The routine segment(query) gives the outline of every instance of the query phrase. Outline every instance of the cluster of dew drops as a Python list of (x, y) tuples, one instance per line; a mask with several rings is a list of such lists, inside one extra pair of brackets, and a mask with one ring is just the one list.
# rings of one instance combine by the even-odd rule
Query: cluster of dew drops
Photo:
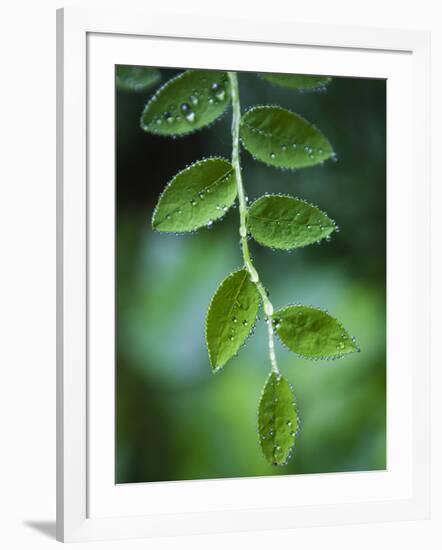
[[(206, 195), (210, 194), (212, 191), (210, 187), (207, 187), (206, 189), (199, 191), (197, 195), (192, 198), (189, 203), (191, 207), (196, 207), (199, 203), (203, 201)], [(217, 222), (218, 221), (223, 218), (230, 208), (224, 204), (216, 204), (215, 209), (220, 213), (216, 218)], [(209, 219), (204, 226), (209, 229), (213, 228), (214, 221), (213, 219)], [(199, 228), (198, 226), (195, 226), (190, 233), (195, 234)], [(183, 213), (183, 209), (180, 208), (175, 212), (179, 215)], [(167, 221), (171, 219), (171, 214), (167, 214), (165, 217)], [(231, 205), (232, 208), (236, 208), (236, 202)], [(187, 168), (190, 168), (194, 165), (191, 165)], [(180, 233), (176, 233), (177, 237)], [(224, 177), (228, 178), (228, 175)]]
[[(204, 103), (205, 99), (211, 105), (224, 101), (226, 97), (226, 83), (227, 79), (226, 78), (221, 82), (212, 82), (209, 86), (208, 93), (207, 95), (199, 90), (193, 89), (186, 102), (184, 102), (179, 105), (179, 109), (174, 105), (169, 105), (169, 109), (161, 115), (155, 117), (154, 122), (157, 126), (161, 126), (165, 122), (168, 124), (172, 124), (184, 118), (191, 126), (197, 122), (197, 115), (195, 111), (200, 104)], [(203, 78), (202, 83), (208, 85), (208, 80)]]
[(233, 325), (230, 330), (229, 336), (229, 340), (233, 343), (236, 339), (237, 335), (237, 327), (243, 327), (247, 330), (248, 329), (249, 331), (246, 338), (241, 344), (237, 351), (235, 352), (234, 357), (238, 356), (241, 349), (245, 346), (248, 339), (255, 333), (256, 327), (256, 322), (251, 324), (246, 318), (242, 320), (238, 318), (240, 316), (237, 312), (238, 309), (243, 309), (241, 305), (235, 303), (234, 308), (234, 313), (231, 319)]
[[(307, 155), (310, 160), (314, 160), (316, 154), (320, 156), (324, 154), (323, 148), (315, 148), (307, 144), (303, 146), (299, 144), (294, 142), (291, 147), (294, 150), (302, 149)], [(281, 146), (281, 150), (283, 153), (287, 152), (288, 146), (284, 142)], [(272, 160), (276, 160), (277, 155), (274, 151), (270, 152), (270, 157)], [(337, 157), (334, 153), (331, 158), (335, 162), (337, 161)], [(319, 164), (323, 164), (322, 160)]]
[[(319, 237), (315, 242), (319, 245), (324, 241), (328, 243), (332, 240), (330, 233), (324, 237)], [(277, 196), (285, 198), (292, 198), (282, 193), (271, 193), (265, 192), (263, 196), (266, 197), (273, 197)], [(336, 234), (340, 232), (340, 228), (335, 221), (336, 220), (330, 218), (330, 222), (331, 222), (333, 226), (333, 230)], [(305, 226), (307, 230), (311, 230), (318, 226), (317, 224), (311, 223), (303, 224), (303, 222), (297, 222)], [(319, 223), (319, 229), (322, 232), (328, 227), (324, 225)], [(284, 224), (284, 221), (278, 220), (277, 219), (273, 221), (277, 225)], [(302, 201), (309, 205), (319, 210), (317, 206), (307, 201)], [(297, 212), (294, 216), (294, 221), (301, 216), (301, 212)], [(247, 239), (249, 240), (253, 237), (249, 230), (247, 234)], [(274, 247), (267, 247), (274, 252), (279, 250)], [(291, 253), (295, 248), (285, 250), (285, 252)], [(249, 201), (248, 197), (246, 197), (246, 203)], [(240, 247), (242, 247), (242, 244), (240, 240)]]
[[(230, 338), (229, 336), (230, 341), (234, 341), (236, 337), (236, 331), (235, 327), (238, 325), (239, 321), (237, 317), (233, 316), (231, 320), (232, 320), (233, 325), (230, 332)], [(245, 319), (241, 322), (242, 326), (243, 326), (247, 328), (249, 325), (249, 321)]]
[[(310, 160), (314, 161), (317, 155), (321, 158), (324, 154), (324, 150), (320, 147), (314, 147), (308, 144), (296, 143), (298, 142), (292, 142), (290, 146), (283, 142), (280, 147), (283, 158), (288, 150), (290, 155), (294, 151), (304, 153), (307, 155)], [(256, 134), (267, 134), (262, 129), (249, 125), (247, 125), (248, 130)], [(275, 160), (279, 155), (274, 151), (271, 151), (269, 154), (271, 160)], [(336, 163), (339, 159), (334, 151), (329, 158)], [(293, 170), (288, 168), (278, 166), (282, 171)], [(322, 166), (324, 163), (325, 159), (320, 159), (318, 163)], [(256, 156), (252, 154), (253, 160), (258, 160)], [(250, 110), (254, 110), (253, 106)]]

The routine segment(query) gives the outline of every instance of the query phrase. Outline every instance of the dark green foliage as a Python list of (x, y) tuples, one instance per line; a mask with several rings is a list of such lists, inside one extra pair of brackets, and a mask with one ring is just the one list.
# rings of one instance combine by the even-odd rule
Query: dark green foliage
[(116, 83), (117, 89), (128, 92), (142, 92), (157, 84), (161, 77), (160, 71), (156, 69), (152, 69), (140, 66), (117, 65), (115, 70), (116, 78)]
[(211, 226), (213, 221), (223, 217), (234, 202), (237, 194), (234, 170), (230, 162), (221, 158), (212, 158), (199, 161), (189, 166), (177, 174), (168, 184), (160, 197), (153, 216), (152, 225), (155, 230), (166, 232), (190, 232), (204, 226)]
[(147, 104), (141, 116), (141, 126), (144, 131), (165, 136), (174, 136), (188, 134), (205, 127), (215, 121), (226, 109), (230, 101), (230, 91), (226, 73), (211, 71), (188, 70), (169, 81), (157, 91)]
[(242, 116), (241, 123), (241, 139), (244, 146), (254, 158), (268, 165), (284, 169), (291, 169), (302, 168), (317, 165), (332, 157), (333, 150), (329, 142), (321, 132), (299, 115), (278, 106), (259, 106), (251, 109)]
[(324, 76), (297, 75), (287, 74), (261, 73), (261, 76), (270, 83), (283, 87), (301, 90), (313, 91), (317, 89), (322, 89), (330, 83), (332, 79), (330, 77)]

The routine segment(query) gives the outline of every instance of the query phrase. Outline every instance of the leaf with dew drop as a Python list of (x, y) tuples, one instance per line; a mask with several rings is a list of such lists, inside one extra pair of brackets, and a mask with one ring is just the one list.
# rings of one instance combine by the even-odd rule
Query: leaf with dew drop
[(248, 225), (253, 238), (261, 244), (272, 248), (288, 250), (312, 244), (329, 237), (336, 227), (335, 223), (321, 210), (305, 201), (293, 197), (280, 195), (266, 195), (258, 199), (249, 207), (248, 216)]
[(339, 321), (323, 310), (309, 306), (299, 305), (291, 305), (275, 312), (273, 316), (274, 325), (279, 338), (290, 350), (306, 358), (317, 359), (336, 359), (360, 350), (356, 343)]
[(285, 464), (289, 458), (293, 448), (298, 428), (298, 417), (293, 393), (289, 384), (286, 379), (279, 374), (271, 372), (265, 384), (259, 404), (258, 413), (258, 430), (260, 443), (262, 451), (266, 459), (272, 464), (276, 466), (280, 466)]
[(176, 174), (166, 187), (160, 197), (153, 214), (152, 225), (155, 230), (162, 232), (190, 232), (204, 226), (210, 227), (214, 221), (224, 216), (235, 200), (237, 193), (235, 174), (232, 164), (223, 158), (215, 157), (198, 161)]
[(261, 73), (260, 76), (269, 82), (278, 86), (305, 91), (323, 90), (331, 82), (332, 78), (324, 75), (318, 76), (295, 74), (273, 73)]
[(240, 135), (242, 144), (254, 158), (271, 166), (286, 169), (295, 169), (317, 165), (330, 158), (334, 155), (333, 150), (329, 142), (320, 131), (300, 116), (288, 110), (278, 106), (259, 106), (251, 109), (242, 116), (240, 127)]
[(128, 65), (116, 65), (115, 69), (116, 85), (117, 89), (128, 92), (141, 92), (146, 90), (158, 83), (161, 77), (161, 73), (158, 69), (140, 66)]
[(260, 297), (255, 284), (251, 282), (248, 271), (244, 268), (230, 274), (220, 285), (216, 291), (210, 303), (206, 318), (206, 341), (211, 365), (214, 373), (222, 368), (237, 352), (253, 329), (256, 319), (260, 302)]
[(227, 74), (223, 72), (200, 70), (188, 70), (169, 80), (157, 91), (144, 108), (141, 118), (141, 127), (144, 131), (165, 136), (175, 136), (188, 134), (207, 126), (220, 117), (226, 109), (230, 102), (230, 89)]

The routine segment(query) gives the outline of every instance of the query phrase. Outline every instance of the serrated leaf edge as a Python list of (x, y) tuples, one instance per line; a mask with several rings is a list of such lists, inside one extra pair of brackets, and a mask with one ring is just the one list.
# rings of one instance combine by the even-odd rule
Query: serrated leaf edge
[[(151, 128), (151, 123), (147, 126), (143, 124), (143, 119), (145, 112), (153, 102), (157, 100), (160, 93), (167, 87), (171, 85), (177, 80), (181, 79), (185, 74), (200, 71), (200, 69), (188, 69), (170, 79), (159, 88), (155, 92), (143, 108), (140, 118), (140, 126), (141, 130), (147, 133), (169, 139), (181, 139), (211, 127), (223, 117), (224, 117), (229, 109), (229, 105), (231, 105), (231, 97), (230, 86), (228, 83), (229, 91), (229, 100), (226, 104), (226, 108), (214, 119), (209, 123), (201, 127), (190, 129), (184, 133), (174, 134), (166, 134), (156, 131), (155, 127)], [(227, 74), (227, 71), (212, 71), (215, 72), (223, 73)]]
[[(270, 134), (247, 124), (243, 123), (243, 119), (248, 113), (258, 109), (266, 108), (277, 108), (286, 112), (297, 116), (303, 120), (306, 123), (315, 129), (324, 139), (327, 142), (331, 149), (330, 156), (317, 163), (305, 166), (297, 167), (283, 167), (268, 163), (264, 160), (258, 159), (248, 150), (240, 134), (239, 138), (242, 146), (253, 159), (267, 166), (277, 170), (294, 172), (301, 169), (312, 168), (319, 166), (322, 166), (325, 161), (336, 158), (336, 154), (328, 138), (312, 123), (298, 113), (285, 108), (278, 105), (273, 104), (269, 105), (255, 105), (246, 109), (242, 115), (241, 118), (240, 126), (245, 125), (249, 130), (260, 134), (266, 137), (272, 137), (272, 134)], [(305, 144), (294, 142), (298, 148), (305, 145)], [(320, 148), (308, 146), (313, 150), (319, 151)]]
[(307, 87), (287, 86), (276, 82), (272, 82), (265, 77), (270, 74), (279, 74), (277, 73), (258, 73), (259, 78), (266, 81), (266, 83), (271, 85), (275, 87), (294, 90), (300, 93), (313, 93), (318, 92), (325, 91), (327, 86), (332, 82), (333, 78), (329, 76), (325, 75), (314, 75), (298, 73), (279, 73), (281, 74), (285, 74), (289, 76), (319, 77), (323, 77), (327, 80), (325, 83), (315, 86)]
[[(210, 189), (222, 182), (225, 178), (226, 180), (230, 174), (234, 174), (234, 168), (230, 161), (220, 156), (213, 156), (204, 158), (187, 165), (181, 170), (173, 176), (171, 180), (167, 184), (159, 196), (155, 207), (152, 216), (151, 224), (154, 231), (164, 234), (170, 234), (179, 235), (192, 233), (206, 226), (204, 224), (187, 231), (163, 231), (159, 229), (154, 225), (157, 212), (164, 195), (174, 182), (178, 176), (190, 170), (197, 165), (205, 162), (220, 160), (228, 163), (231, 168), (222, 176), (218, 178), (218, 179), (205, 189)], [(235, 198), (232, 204), (227, 210), (222, 212), (219, 216), (214, 217), (213, 221), (219, 221), (223, 218), (233, 205), (235, 202), (237, 194), (236, 193)], [(197, 198), (198, 193), (192, 197)]]
[[(331, 218), (327, 214), (314, 204), (307, 201), (294, 196), (283, 194), (265, 194), (254, 201), (248, 208), (248, 217), (254, 217), (251, 213), (252, 207), (258, 202), (267, 198), (278, 197), (294, 199), (304, 204), (312, 207), (318, 210), (322, 214), (331, 222), (331, 226), (325, 226), (332, 228), (332, 232), (336, 230), (337, 226), (336, 222)], [(280, 247), (274, 246), (270, 247), (271, 249), (286, 250), (284, 251), (291, 250), (302, 248), (309, 246), (314, 243), (307, 244), (293, 247)], [(249, 229), (251, 233), (254, 240), (261, 245), (269, 249), (269, 246), (256, 238), (250, 226)], [(318, 239), (315, 243), (319, 243), (326, 239), (331, 233), (325, 236)], [(322, 226), (325, 224), (309, 224), (315, 226)], [(272, 219), (267, 221), (274, 222)], [(305, 224), (296, 224), (301, 226)]]
[[(287, 465), (293, 455), (295, 451), (296, 446), (297, 438), (299, 434), (301, 425), (301, 420), (298, 409), (296, 396), (293, 387), (291, 383), (288, 379), (284, 378), (281, 373), (276, 375), (278, 379), (283, 378), (289, 385), (293, 398), (292, 403), (295, 411), (297, 422), (294, 438), (293, 444), (290, 449), (285, 461), (280, 463), (276, 462), (272, 462), (272, 465), (282, 467)], [(271, 371), (268, 375), (262, 388), (258, 403), (258, 416), (257, 414), (258, 422), (258, 442), (262, 455), (267, 462), (268, 460), (264, 453), (261, 442), (261, 437), (259, 429), (259, 415), (261, 404), (267, 384), (274, 373)]]
[[(220, 282), (212, 296), (207, 309), (205, 320), (205, 338), (206, 346), (208, 351), (209, 359), (210, 364), (212, 369), (212, 373), (215, 374), (222, 370), (230, 359), (226, 361), (223, 365), (214, 365), (210, 348), (207, 335), (208, 326), (208, 316), (212, 306), (214, 299), (223, 283), (231, 277), (240, 271), (244, 271), (249, 278), (250, 278), (249, 274), (246, 268), (244, 266), (240, 268), (231, 272)], [(254, 327), (256, 323), (257, 314), (254, 321), (251, 325), (248, 333), (246, 337), (241, 345), (238, 349), (238, 353), (248, 339), (254, 332)], [(258, 307), (258, 311), (261, 304), (261, 299), (259, 297)]]
[[(335, 360), (343, 358), (354, 353), (360, 353), (360, 348), (354, 336), (352, 336), (349, 332), (337, 318), (330, 314), (328, 310), (315, 306), (307, 304), (290, 304), (275, 311), (273, 315), (274, 325), (275, 331), (280, 342), (287, 350), (301, 358), (314, 361), (327, 360)], [(284, 343), (279, 334), (277, 326), (278, 314), (291, 307), (304, 307), (317, 310), (322, 312), (334, 319), (342, 330), (348, 335), (354, 346), (353, 350), (328, 356), (307, 356), (294, 351)]]

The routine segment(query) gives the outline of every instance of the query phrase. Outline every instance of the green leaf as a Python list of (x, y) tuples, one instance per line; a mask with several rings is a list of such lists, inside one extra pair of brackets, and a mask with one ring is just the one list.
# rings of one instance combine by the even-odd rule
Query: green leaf
[(222, 72), (199, 70), (189, 70), (173, 78), (158, 90), (146, 106), (141, 117), (141, 126), (144, 131), (165, 136), (183, 135), (191, 133), (212, 123), (225, 111), (230, 101), (230, 89), (227, 74)]
[(206, 339), (211, 366), (214, 372), (222, 368), (237, 352), (253, 328), (256, 318), (260, 301), (260, 297), (255, 285), (251, 282), (247, 269), (242, 269), (229, 275), (219, 286), (210, 303), (206, 319)]
[(326, 312), (322, 310), (308, 306), (298, 305), (291, 305), (274, 313), (273, 320), (277, 333), (282, 342), (292, 351), (307, 358), (318, 359), (335, 359), (359, 350), (355, 341), (338, 321)]
[(324, 89), (332, 80), (329, 76), (317, 76), (303, 75), (287, 74), (277, 73), (279, 74), (269, 73), (261, 73), (261, 76), (266, 80), (271, 83), (282, 87), (303, 90), (307, 90), (311, 91)]
[(119, 90), (131, 92), (139, 92), (144, 91), (156, 84), (160, 80), (161, 76), (160, 71), (154, 68), (149, 68), (141, 66), (121, 65), (116, 65), (116, 85)]
[(294, 396), (288, 382), (279, 374), (272, 372), (269, 376), (264, 387), (259, 404), (258, 417), (258, 429), (261, 447), (264, 455), (267, 460), (274, 465), (284, 465), (290, 457), (293, 448), (298, 427), (298, 417), (294, 400)]
[(234, 202), (237, 194), (236, 181), (233, 167), (230, 162), (222, 158), (210, 158), (196, 162), (178, 173), (168, 184), (160, 197), (153, 214), (152, 225), (154, 229), (163, 232), (186, 232), (193, 231), (203, 226), (210, 227), (214, 220), (221, 218)]
[(258, 160), (274, 167), (294, 169), (317, 165), (334, 155), (331, 145), (321, 132), (300, 116), (279, 106), (259, 106), (251, 109), (242, 116), (240, 128), (240, 135), (242, 143), (252, 156)]
[(323, 212), (316, 207), (302, 200), (288, 196), (274, 195), (267, 195), (256, 200), (250, 207), (248, 213), (248, 225), (254, 239), (261, 244), (273, 248), (287, 250), (308, 245), (329, 237), (336, 227), (335, 223)]

